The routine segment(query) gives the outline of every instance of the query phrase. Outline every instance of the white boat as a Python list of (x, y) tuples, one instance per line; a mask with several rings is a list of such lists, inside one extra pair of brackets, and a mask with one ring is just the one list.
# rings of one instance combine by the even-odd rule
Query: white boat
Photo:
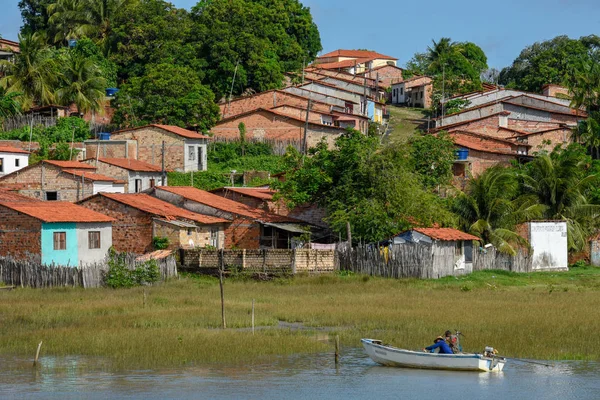
[(486, 355), (473, 353), (449, 354), (430, 353), (421, 351), (414, 351), (402, 349), (383, 344), (380, 340), (370, 339), (360, 339), (367, 353), (373, 361), (383, 365), (390, 366), (411, 368), (449, 370), (462, 371), (478, 371), (493, 372), (502, 371), (506, 362), (506, 358), (493, 356), (493, 352), (486, 352)]

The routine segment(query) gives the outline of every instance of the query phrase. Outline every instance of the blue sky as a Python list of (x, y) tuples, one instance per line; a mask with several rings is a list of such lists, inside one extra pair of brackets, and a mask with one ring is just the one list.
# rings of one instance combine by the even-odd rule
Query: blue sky
[[(324, 52), (339, 49), (368, 48), (398, 58), (401, 66), (416, 52), (423, 52), (433, 39), (450, 36), (454, 41), (471, 41), (479, 45), (487, 54), (490, 67), (501, 68), (510, 64), (524, 47), (537, 41), (547, 40), (559, 35), (566, 35), (576, 38), (594, 33), (600, 35), (600, 0), (507, 0), (492, 2), (477, 0), (447, 1), (435, 0), (423, 1), (389, 0), (366, 1), (362, 0), (302, 0), (310, 8), (320, 31)], [(8, 39), (16, 40), (21, 21), (17, 0), (0, 0), (0, 35)], [(189, 9), (198, 0), (173, 0), (174, 5)]]

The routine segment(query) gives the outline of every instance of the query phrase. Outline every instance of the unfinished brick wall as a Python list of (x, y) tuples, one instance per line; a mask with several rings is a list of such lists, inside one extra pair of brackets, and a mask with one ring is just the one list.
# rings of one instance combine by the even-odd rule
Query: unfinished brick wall
[(473, 176), (477, 176), (484, 172), (487, 169), (493, 166), (498, 165), (503, 165), (507, 166), (510, 165), (511, 161), (515, 160), (516, 156), (507, 155), (501, 154), (497, 154), (473, 150), (469, 150), (470, 171)]
[(36, 219), (7, 208), (0, 206), (0, 256), (11, 256), (17, 259), (28, 259), (31, 255), (41, 256), (41, 231), (42, 223)]
[(563, 145), (563, 147), (572, 142), (572, 130), (566, 128), (538, 134), (531, 134), (524, 137), (524, 141), (531, 146), (530, 153), (542, 151), (551, 151), (558, 145)]
[[(304, 134), (304, 123), (294, 119), (276, 115), (263, 111), (258, 112), (229, 120), (220, 123), (210, 130), (216, 136), (231, 139), (235, 139), (239, 138), (239, 131), (238, 126), (241, 121), (245, 123), (247, 131), (247, 138), (258, 139), (264, 139), (286, 141), (302, 141)], [(308, 142), (309, 146), (315, 146), (324, 136), (332, 148), (336, 138), (345, 131), (343, 129), (309, 124), (308, 137)]]
[(379, 78), (380, 81), (379, 84), (380, 87), (389, 87), (393, 84), (398, 83), (403, 81), (403, 70), (395, 66), (383, 66), (385, 67), (378, 68), (372, 71), (369, 71), (364, 74), (368, 78), (375, 79)]
[(136, 209), (112, 200), (100, 195), (83, 200), (79, 205), (111, 217), (115, 219), (113, 223), (113, 247), (120, 252), (128, 252), (137, 254), (141, 254), (149, 252), (153, 250), (153, 245), (152, 241), (153, 237), (153, 216)]
[[(303, 97), (295, 96), (289, 93), (281, 91), (268, 91), (248, 97), (234, 100), (229, 105), (226, 103), (219, 104), (222, 118), (228, 118), (243, 113), (261, 108), (268, 109), (283, 105), (290, 105), (300, 107), (306, 110), (308, 99)], [(318, 112), (329, 113), (331, 107), (327, 104), (313, 101), (311, 107), (313, 111)]]
[(137, 141), (107, 140), (89, 140), (85, 142), (86, 156), (88, 158), (126, 158), (137, 159)]
[(232, 222), (225, 230), (225, 248), (256, 249), (260, 248), (260, 241), (261, 231), (259, 223), (251, 219), (243, 217), (235, 217)]
[(76, 177), (67, 173), (63, 173), (59, 167), (42, 162), (28, 167), (6, 176), (0, 179), (0, 187), (5, 187), (17, 189), (19, 194), (40, 200), (46, 200), (45, 192), (58, 192), (58, 200), (73, 202), (78, 201), (93, 194), (93, 182)]

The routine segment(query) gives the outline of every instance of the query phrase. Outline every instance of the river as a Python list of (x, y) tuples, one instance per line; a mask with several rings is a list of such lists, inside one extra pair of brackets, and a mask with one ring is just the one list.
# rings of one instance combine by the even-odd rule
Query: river
[(381, 367), (370, 360), (361, 349), (344, 349), (339, 369), (334, 368), (333, 354), (303, 355), (277, 358), (269, 362), (246, 365), (227, 365), (183, 368), (177, 370), (111, 371), (108, 365), (87, 359), (43, 357), (41, 367), (32, 368), (30, 360), (0, 357), (0, 398), (17, 399), (169, 399), (173, 398), (208, 399), (440, 399), (448, 400), (457, 399), (600, 399), (600, 363), (586, 362), (557, 362), (551, 367), (513, 362), (509, 362), (502, 373), (490, 373), (431, 371)]

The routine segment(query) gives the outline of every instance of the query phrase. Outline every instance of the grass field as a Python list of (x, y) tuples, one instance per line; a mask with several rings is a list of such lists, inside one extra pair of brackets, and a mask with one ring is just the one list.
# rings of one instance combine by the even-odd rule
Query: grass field
[[(158, 368), (195, 364), (249, 362), (274, 355), (332, 351), (332, 338), (340, 334), (343, 347), (357, 347), (361, 337), (377, 338), (398, 346), (417, 349), (431, 343), (434, 337), (447, 329), (460, 329), (465, 335), (464, 350), (481, 351), (485, 345), (494, 345), (503, 355), (541, 359), (600, 359), (600, 319), (596, 317), (600, 308), (600, 268), (580, 268), (563, 273), (514, 274), (496, 271), (481, 272), (459, 278), (449, 277), (438, 280), (391, 280), (350, 275), (302, 277), (264, 282), (236, 279), (225, 281), (227, 330), (221, 330), (219, 283), (215, 278), (188, 276), (159, 286), (146, 288), (146, 303), (142, 288), (117, 290), (64, 288), (43, 290), (21, 289), (0, 292), (0, 354), (33, 357), (37, 343), (43, 339), (42, 360), (44, 355), (78, 355), (107, 358), (114, 368)], [(250, 332), (252, 298), (256, 303), (256, 325), (274, 329), (257, 329), (255, 336)], [(301, 323), (310, 329), (277, 329), (279, 321)]]
[(390, 126), (392, 130), (387, 140), (392, 143), (405, 142), (413, 135), (418, 125), (414, 120), (426, 118), (423, 109), (413, 108), (399, 107), (388, 105), (387, 109), (390, 113)]

